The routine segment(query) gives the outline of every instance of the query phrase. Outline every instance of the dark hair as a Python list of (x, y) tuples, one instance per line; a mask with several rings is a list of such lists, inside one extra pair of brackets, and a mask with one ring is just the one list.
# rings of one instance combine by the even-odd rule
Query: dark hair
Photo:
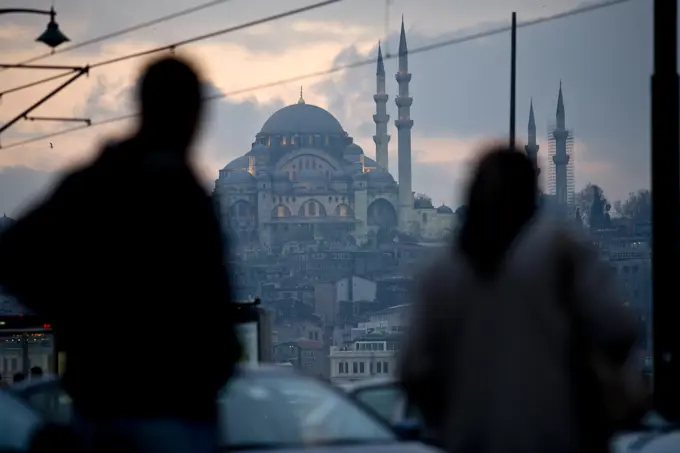
[(483, 278), (492, 278), (498, 272), (507, 251), (523, 227), (536, 214), (538, 189), (536, 169), (524, 153), (510, 148), (495, 148), (483, 157), (477, 167), (472, 182), (469, 186), (465, 217), (458, 238), (460, 249), (476, 272)]
[(41, 376), (43, 375), (43, 371), (41, 367), (39, 366), (35, 366), (30, 369), (30, 375), (33, 376)]
[(142, 126), (148, 133), (157, 135), (161, 138), (169, 138), (177, 134), (193, 134), (195, 127), (200, 115), (202, 100), (202, 84), (198, 74), (198, 70), (188, 61), (173, 56), (158, 59), (147, 66), (142, 75), (139, 87), (138, 98), (141, 105), (142, 121)]
[(25, 375), (21, 372), (17, 372), (19, 373), (14, 374), (13, 379), (13, 383), (16, 383), (21, 382), (25, 380)]

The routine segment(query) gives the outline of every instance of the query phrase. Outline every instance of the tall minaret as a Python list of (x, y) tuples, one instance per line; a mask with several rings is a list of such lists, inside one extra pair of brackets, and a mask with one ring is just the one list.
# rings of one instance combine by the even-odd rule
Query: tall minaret
[(387, 126), (390, 117), (387, 113), (387, 102), (389, 97), (386, 91), (386, 81), (384, 63), (380, 44), (379, 42), (378, 53), (376, 79), (377, 84), (376, 93), (374, 99), (376, 106), (376, 114), (372, 116), (376, 127), (376, 132), (373, 137), (376, 147), (376, 163), (387, 171), (389, 171), (388, 144), (391, 136), (387, 134)]
[(408, 70), (408, 55), (403, 16), (402, 18), (399, 49), (399, 56), (398, 71), (395, 77), (399, 87), (399, 93), (395, 100), (398, 110), (398, 118), (394, 121), (398, 131), (398, 147), (399, 217), (399, 229), (407, 232), (411, 213), (413, 208), (411, 157), (411, 129), (413, 125), (410, 115), (410, 109), (413, 100), (409, 93), (409, 83), (412, 77)]
[(567, 139), (569, 133), (566, 128), (564, 103), (563, 102), (562, 85), (560, 80), (557, 109), (556, 112), (556, 126), (553, 132), (553, 137), (555, 141), (555, 153), (553, 160), (555, 167), (555, 179), (556, 197), (558, 205), (566, 206), (568, 202), (567, 183), (567, 168), (570, 157), (567, 153)]
[(531, 100), (530, 104), (530, 108), (528, 126), (528, 143), (525, 147), (525, 150), (528, 157), (532, 162), (538, 174), (540, 174), (540, 169), (538, 165), (538, 156), (539, 146), (536, 140), (536, 127), (533, 106), (533, 101)]

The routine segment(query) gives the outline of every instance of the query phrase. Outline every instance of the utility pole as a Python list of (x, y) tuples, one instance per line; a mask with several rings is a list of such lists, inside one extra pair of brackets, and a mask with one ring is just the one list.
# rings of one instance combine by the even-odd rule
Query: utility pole
[(680, 136), (679, 94), (677, 66), (677, 0), (654, 0), (654, 70), (651, 80), (651, 136), (652, 240), (653, 345), (653, 377), (655, 409), (670, 421), (679, 421), (680, 413), (680, 337), (677, 333), (678, 312), (676, 299), (678, 288), (672, 263), (677, 263), (680, 258), (678, 238), (680, 233), (680, 158), (679, 154)]
[(511, 60), (510, 89), (510, 127), (509, 142), (510, 148), (514, 148), (515, 144), (516, 126), (515, 128), (516, 118), (516, 43), (517, 25), (516, 16), (516, 12), (512, 12), (511, 40)]

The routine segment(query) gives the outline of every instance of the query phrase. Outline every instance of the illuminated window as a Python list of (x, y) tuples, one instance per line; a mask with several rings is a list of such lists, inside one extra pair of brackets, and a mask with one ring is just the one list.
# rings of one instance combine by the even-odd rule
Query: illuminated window
[(284, 137), (286, 136), (282, 137), (282, 145), (286, 145), (287, 143), (286, 137)]
[(294, 145), (296, 140), (295, 141), (295, 136), (292, 136), (291, 139), (291, 145)]
[(271, 141), (270, 137), (267, 137), (266, 141), (266, 145), (269, 149), (271, 142)]

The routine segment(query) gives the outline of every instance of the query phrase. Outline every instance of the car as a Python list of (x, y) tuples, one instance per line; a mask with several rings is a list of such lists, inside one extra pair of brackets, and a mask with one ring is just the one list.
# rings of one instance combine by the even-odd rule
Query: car
[[(381, 377), (338, 386), (353, 398), (373, 411), (387, 422), (396, 427), (408, 423), (415, 424), (418, 432), (423, 432), (423, 421), (417, 409), (409, 404), (402, 387), (397, 379)], [(643, 431), (621, 433), (613, 438), (611, 444), (611, 453), (667, 453), (680, 451), (680, 430), (662, 419), (658, 414), (650, 413), (642, 420)], [(422, 439), (431, 444), (432, 442)]]
[[(219, 397), (223, 447), (230, 450), (261, 450), (280, 449), (287, 450), (352, 451), (420, 453), (434, 453), (438, 450), (411, 439), (413, 433), (406, 429), (395, 429), (367, 408), (351, 399), (346, 393), (319, 379), (301, 374), (287, 368), (266, 366), (248, 367), (243, 366)], [(58, 378), (46, 378), (40, 381), (33, 381), (17, 386), (10, 391), (29, 406), (37, 410), (46, 421), (58, 424), (70, 424), (73, 414), (70, 400), (61, 387)]]
[(353, 398), (369, 408), (386, 421), (393, 426), (399, 426), (406, 422), (422, 423), (418, 412), (414, 407), (409, 405), (405, 394), (397, 379), (388, 377), (379, 377), (355, 382), (339, 386)]

